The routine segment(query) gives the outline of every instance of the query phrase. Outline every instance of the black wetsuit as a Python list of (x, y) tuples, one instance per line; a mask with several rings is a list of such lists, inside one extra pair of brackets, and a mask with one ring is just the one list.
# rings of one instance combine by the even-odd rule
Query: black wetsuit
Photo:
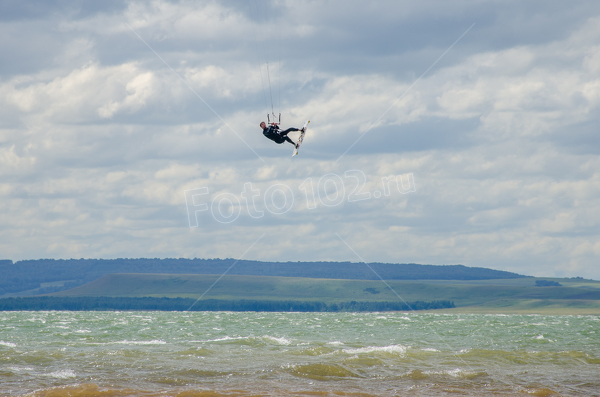
[(301, 131), (296, 128), (290, 128), (284, 131), (279, 130), (278, 126), (269, 126), (263, 130), (263, 135), (269, 139), (279, 144), (283, 143), (283, 142), (287, 141), (295, 145), (295, 143), (286, 135), (290, 132), (297, 131)]

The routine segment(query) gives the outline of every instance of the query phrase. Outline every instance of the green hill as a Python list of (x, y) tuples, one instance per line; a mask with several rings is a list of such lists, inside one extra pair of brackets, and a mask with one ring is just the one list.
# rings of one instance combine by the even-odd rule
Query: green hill
[[(10, 260), (0, 260), (0, 296), (5, 295), (17, 294), (22, 296), (44, 294), (72, 288), (90, 282), (108, 274), (118, 273), (165, 274), (222, 274), (226, 272), (231, 275), (271, 276), (333, 279), (368, 280), (378, 280), (377, 276), (364, 263), (338, 262), (268, 262), (227, 259), (142, 259), (81, 259), (59, 260), (48, 259), (19, 261), (14, 263)], [(434, 265), (371, 263), (370, 266), (383, 278), (389, 280), (473, 280), (522, 278), (527, 277), (514, 273), (490, 269), (457, 265)]]
[(419, 301), (452, 301), (458, 308), (488, 309), (492, 308), (508, 311), (514, 309), (539, 311), (545, 307), (581, 309), (596, 313), (600, 308), (600, 282), (565, 279), (555, 279), (563, 286), (537, 287), (535, 278), (468, 281), (434, 281), (430, 280), (408, 281), (391, 280), (386, 283), (394, 290), (392, 291), (382, 281), (366, 280), (313, 279), (305, 278), (227, 275), (214, 284), (220, 276), (213, 275), (122, 274), (110, 274), (81, 287), (50, 294), (59, 297), (123, 297), (136, 298), (143, 297), (198, 298), (208, 290), (202, 299), (215, 299), (228, 301), (241, 300), (318, 302), (333, 303), (356, 301), (364, 302)]
[[(182, 259), (46, 260), (12, 262), (8, 260), (0, 261), (0, 297), (41, 295), (66, 299), (63, 306), (49, 306), (41, 302), (38, 308), (72, 307), (73, 299), (83, 302), (80, 297), (88, 297), (80, 308), (96, 304), (103, 297), (102, 309), (108, 309), (114, 304), (123, 310), (133, 300), (139, 300), (131, 307), (166, 310), (173, 303), (140, 303), (139, 299), (197, 299), (210, 289), (203, 297), (204, 304), (210, 306), (206, 300), (216, 300), (212, 307), (232, 308), (267, 307), (273, 310), (294, 302), (315, 308), (335, 305), (351, 310), (373, 310), (377, 307), (397, 311), (398, 303), (419, 302), (420, 309), (446, 307), (451, 303), (457, 308), (444, 310), (468, 312), (579, 313), (600, 314), (600, 282), (580, 278), (560, 279), (535, 278), (498, 270), (452, 265), (387, 264), (379, 263), (321, 262), (277, 262), (237, 261), (233, 259)], [(373, 268), (387, 283), (380, 281), (369, 267)], [(36, 307), (32, 300), (23, 307)], [(219, 275), (228, 272), (212, 287)], [(365, 302), (376, 303), (380, 306), (364, 305)]]

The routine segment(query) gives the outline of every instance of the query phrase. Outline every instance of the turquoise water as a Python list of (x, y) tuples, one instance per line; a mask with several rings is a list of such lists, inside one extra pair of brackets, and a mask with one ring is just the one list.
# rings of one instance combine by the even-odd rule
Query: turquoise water
[(311, 396), (366, 395), (389, 396), (480, 396), (484, 395), (585, 396), (600, 395), (600, 317), (594, 316), (475, 315), (418, 313), (293, 313), (204, 312), (0, 312), (0, 395), (73, 396), (120, 396), (133, 395), (156, 396)]

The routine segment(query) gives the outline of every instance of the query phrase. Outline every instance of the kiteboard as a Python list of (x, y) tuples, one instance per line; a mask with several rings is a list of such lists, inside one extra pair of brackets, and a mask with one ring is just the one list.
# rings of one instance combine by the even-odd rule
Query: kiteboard
[(310, 123), (310, 120), (307, 120), (304, 124), (301, 130), (302, 131), (295, 147), (294, 150), (292, 157), (298, 155), (298, 149), (302, 143), (309, 123)]

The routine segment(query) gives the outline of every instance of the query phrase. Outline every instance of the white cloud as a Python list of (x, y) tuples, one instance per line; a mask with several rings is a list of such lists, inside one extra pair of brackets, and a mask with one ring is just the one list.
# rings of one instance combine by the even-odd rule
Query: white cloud
[(119, 102), (112, 101), (100, 107), (98, 110), (99, 115), (104, 118), (110, 118), (116, 113), (120, 111), (126, 111), (133, 112), (145, 105), (148, 99), (155, 95), (155, 91), (153, 86), (155, 81), (154, 75), (150, 72), (146, 72), (133, 77), (125, 86), (126, 96)]
[(75, 69), (65, 76), (56, 77), (50, 81), (31, 81), (24, 87), (21, 78), (15, 78), (5, 83), (0, 86), (0, 97), (6, 105), (15, 109), (19, 112), (24, 123), (33, 124), (32, 120), (38, 119), (36, 124), (41, 123), (56, 123), (99, 122), (98, 113), (101, 118), (111, 117), (118, 111), (134, 112), (142, 107), (151, 96), (155, 95), (153, 87), (156, 83), (152, 73), (141, 71), (135, 64), (129, 63), (113, 67), (101, 67), (95, 64), (91, 64)]
[(9, 148), (4, 148), (0, 147), (0, 173), (7, 174), (18, 174), (25, 171), (32, 169), (35, 164), (35, 158), (31, 157), (19, 156), (15, 151), (15, 145), (13, 145)]

